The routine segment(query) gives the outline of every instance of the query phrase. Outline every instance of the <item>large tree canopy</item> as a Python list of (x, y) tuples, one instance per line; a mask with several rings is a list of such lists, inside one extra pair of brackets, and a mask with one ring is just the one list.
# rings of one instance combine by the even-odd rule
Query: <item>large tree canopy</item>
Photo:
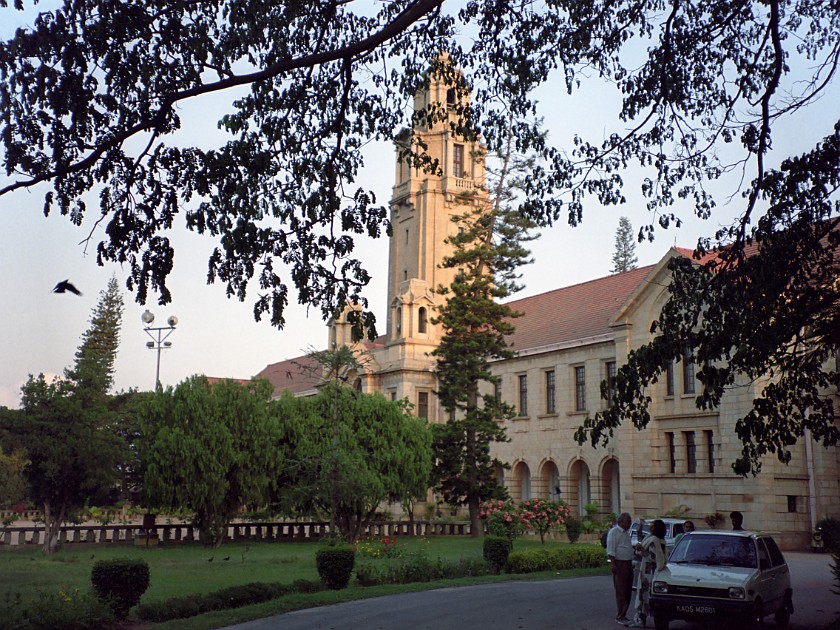
[[(566, 214), (572, 225), (582, 220), (585, 203), (617, 204), (626, 200), (622, 172), (631, 166), (652, 216), (639, 235), (651, 238), (657, 225), (679, 224), (687, 213), (710, 218), (717, 207), (708, 185), (734, 169), (741, 173), (742, 206), (736, 217), (698, 244), (705, 251), (724, 241), (731, 252), (714, 271), (722, 285), (734, 270), (737, 285), (741, 253), (752, 240), (783, 240), (805, 255), (820, 241), (790, 223), (838, 221), (835, 118), (820, 120), (806, 112), (821, 96), (835, 94), (840, 48), (840, 7), (837, 0), (745, 0), (738, 2), (683, 0), (563, 0), (536, 2), (401, 0), (386, 3), (231, 0), (209, 1), (65, 0), (0, 46), (0, 131), (8, 180), (0, 195), (47, 182), (46, 212), (55, 208), (79, 224), (87, 213), (86, 199), (97, 196), (98, 260), (126, 262), (129, 286), (143, 302), (151, 288), (165, 304), (170, 298), (166, 283), (175, 252), (167, 234), (179, 214), (191, 229), (219, 238), (207, 275), (242, 300), (251, 287), (257, 317), (267, 313), (278, 327), (291, 294), (330, 315), (349, 298), (360, 301), (369, 276), (354, 256), (354, 234), (378, 235), (388, 228), (386, 212), (369, 191), (353, 188), (363, 163), (362, 147), (372, 139), (394, 139), (412, 94), (433, 69), (473, 95), (467, 106), (442, 107), (433, 103), (413, 115), (413, 124), (445, 116), (461, 136), (480, 131), (492, 151), (499, 152), (511, 118), (522, 121), (538, 111), (532, 90), (550, 81), (561, 81), (573, 94), (583, 81), (613, 85), (621, 104), (617, 120), (596, 125), (598, 137), (577, 136), (572, 147), (551, 146), (532, 124), (516, 125), (517, 151), (537, 150), (545, 161), (529, 177), (523, 210), (546, 224)], [(229, 140), (216, 146), (189, 146), (179, 137), (181, 104), (238, 88), (236, 101), (219, 121)], [(805, 329), (822, 319), (838, 328), (835, 303), (808, 289), (813, 280), (787, 265), (772, 265), (773, 286), (801, 286)], [(803, 155), (778, 155), (779, 121), (820, 132), (825, 139)], [(409, 148), (415, 164), (431, 170), (439, 168), (418, 143)], [(464, 75), (449, 71), (441, 50)], [(737, 200), (737, 189), (722, 193)]]

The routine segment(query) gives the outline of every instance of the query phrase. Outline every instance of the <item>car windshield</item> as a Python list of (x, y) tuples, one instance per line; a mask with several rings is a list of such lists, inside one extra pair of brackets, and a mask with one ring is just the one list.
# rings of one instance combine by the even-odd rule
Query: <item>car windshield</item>
[(753, 540), (745, 537), (739, 537), (693, 534), (683, 537), (669, 558), (669, 562), (678, 563), (701, 564), (715, 566), (729, 566), (751, 568), (757, 568), (757, 556)]

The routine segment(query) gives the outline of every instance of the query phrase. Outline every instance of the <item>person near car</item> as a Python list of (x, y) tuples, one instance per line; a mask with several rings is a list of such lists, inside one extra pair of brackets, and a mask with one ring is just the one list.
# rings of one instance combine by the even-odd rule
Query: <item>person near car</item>
[(679, 533), (674, 539), (673, 547), (677, 547), (676, 546), (684, 535), (688, 533), (692, 532), (696, 530), (694, 523), (690, 520), (686, 520), (683, 525), (683, 532)]
[(650, 589), (653, 582), (653, 577), (656, 571), (664, 569), (667, 561), (667, 557), (665, 541), (666, 527), (664, 521), (657, 519), (652, 522), (650, 533), (637, 547), (642, 552), (637, 585), (637, 594), (634, 621), (627, 626), (633, 628), (644, 628), (649, 614)]
[(623, 626), (631, 621), (626, 617), (632, 596), (633, 568), (632, 563), (634, 550), (630, 537), (630, 528), (632, 520), (629, 513), (623, 512), (618, 517), (616, 526), (610, 529), (607, 536), (606, 545), (607, 556), (611, 563), (611, 568), (615, 592), (617, 612), (616, 621)]
[(730, 513), (730, 517), (732, 524), (732, 529), (735, 531), (744, 531), (743, 525), (742, 527), (744, 518), (743, 515), (740, 511), (734, 511)]

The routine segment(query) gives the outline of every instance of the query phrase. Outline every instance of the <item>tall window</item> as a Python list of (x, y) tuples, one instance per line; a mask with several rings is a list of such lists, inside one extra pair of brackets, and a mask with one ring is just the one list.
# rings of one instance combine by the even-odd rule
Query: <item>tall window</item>
[(706, 446), (707, 461), (708, 473), (715, 473), (715, 459), (713, 435), (713, 431), (709, 430), (704, 431)]
[(686, 451), (687, 473), (693, 474), (697, 472), (696, 461), (696, 454), (695, 431), (684, 432)]
[(607, 362), (605, 366), (606, 367), (607, 397), (607, 402), (610, 406), (613, 404), (615, 395), (616, 363), (614, 362)]
[(527, 375), (519, 375), (518, 379), (519, 387), (519, 416), (528, 416), (527, 395)]
[(682, 365), (683, 363), (683, 394), (695, 394), (695, 368), (694, 363), (689, 359), (690, 351), (688, 347), (684, 349)]
[(428, 419), (429, 405), (429, 396), (428, 392), (418, 392), (417, 415), (418, 417)]
[(669, 473), (675, 473), (676, 469), (675, 450), (674, 432), (666, 432), (665, 434), (668, 451), (669, 463)]
[(494, 395), (497, 401), (501, 403), (502, 397), (502, 392), (501, 379), (493, 383), (494, 389)]
[(555, 380), (555, 370), (545, 371), (545, 414), (552, 414), (556, 413), (555, 394), (556, 389)]
[(674, 367), (673, 362), (669, 362), (666, 369), (666, 396), (673, 397), (675, 392), (674, 379)]
[(424, 335), (427, 331), (428, 321), (427, 311), (425, 307), (421, 307), (418, 312), (418, 332)]
[(455, 144), (453, 150), (453, 172), (454, 176), (459, 178), (464, 177), (465, 173), (464, 162), (464, 145), (460, 144)]
[(585, 380), (585, 366), (579, 366), (574, 368), (575, 380), (575, 411), (586, 411)]

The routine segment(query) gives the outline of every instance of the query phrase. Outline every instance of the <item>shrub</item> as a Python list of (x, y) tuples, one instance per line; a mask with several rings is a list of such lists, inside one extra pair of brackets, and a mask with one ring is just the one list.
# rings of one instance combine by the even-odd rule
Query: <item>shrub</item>
[(163, 622), (168, 620), (185, 618), (198, 615), (202, 613), (199, 603), (200, 598), (193, 596), (181, 597), (171, 598), (161, 602), (153, 602), (142, 604), (138, 607), (136, 614), (140, 620), (148, 622)]
[(487, 566), (484, 561), (477, 559), (461, 559), (444, 563), (440, 558), (434, 560), (430, 559), (423, 553), (407, 552), (404, 556), (398, 559), (374, 562), (370, 561), (360, 562), (356, 569), (356, 577), (359, 585), (364, 587), (385, 584), (404, 584), (416, 582), (425, 582), (441, 579), (446, 579), (487, 574)]
[(231, 586), (209, 594), (203, 597), (200, 606), (203, 612), (211, 610), (220, 610), (240, 607), (263, 602), (276, 598), (290, 591), (289, 587), (279, 584), (259, 583), (255, 582), (242, 585)]
[(483, 502), (480, 507), (480, 517), (485, 520), (486, 529), (488, 534), (495, 537), (506, 538), (512, 542), (524, 531), (524, 525), (520, 517), (520, 510), (512, 501), (496, 499)]
[(322, 581), (318, 580), (304, 579), (300, 578), (293, 581), (291, 586), (292, 592), (303, 593), (314, 593), (324, 590), (324, 585)]
[(138, 604), (142, 595), (149, 588), (150, 576), (148, 564), (143, 559), (115, 559), (111, 560), (99, 560), (94, 564), (91, 574), (91, 580), (94, 590), (101, 600), (110, 606), (115, 616), (119, 619), (125, 619), (131, 607)]
[(542, 548), (511, 552), (505, 570), (509, 573), (526, 573), (543, 571), (588, 568), (595, 568), (603, 565), (605, 561), (603, 551), (597, 545), (578, 545), (573, 547), (556, 547), (548, 549)]
[(562, 525), (572, 510), (563, 501), (553, 501), (537, 498), (524, 501), (520, 507), (520, 518), (525, 528), (537, 530), (541, 543), (544, 543), (545, 534), (554, 527)]
[(567, 536), (570, 543), (575, 543), (580, 536), (582, 528), (581, 521), (576, 517), (570, 515), (565, 522)]
[(817, 527), (821, 529), (822, 536), (825, 549), (830, 552), (836, 552), (840, 553), (840, 520), (832, 518), (826, 518), (817, 522)]
[(495, 574), (499, 574), (506, 564), (512, 549), (512, 544), (508, 539), (495, 536), (487, 536), (483, 542), (483, 556), (485, 561), (489, 564), (491, 569)]
[(344, 546), (332, 546), (319, 549), (316, 554), (316, 564), (319, 576), (325, 585), (330, 589), (339, 590), (347, 587), (355, 564), (355, 554), (352, 548)]
[(197, 595), (172, 598), (162, 602), (155, 602), (138, 606), (137, 615), (139, 619), (149, 622), (158, 622), (189, 617), (212, 611), (236, 608), (266, 601), (279, 597), (292, 591), (294, 587), (277, 583), (250, 583), (223, 588), (205, 595)]
[(34, 600), (24, 603), (18, 595), (13, 597), (7, 592), (4, 604), (0, 610), (0, 628), (25, 628), (29, 630), (99, 630), (112, 627), (114, 620), (109, 606), (101, 601), (96, 595), (90, 592), (81, 592), (77, 589), (70, 590), (62, 588), (57, 595), (40, 592)]

